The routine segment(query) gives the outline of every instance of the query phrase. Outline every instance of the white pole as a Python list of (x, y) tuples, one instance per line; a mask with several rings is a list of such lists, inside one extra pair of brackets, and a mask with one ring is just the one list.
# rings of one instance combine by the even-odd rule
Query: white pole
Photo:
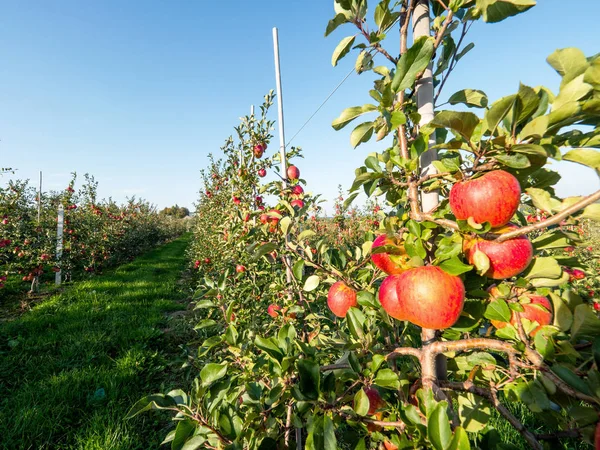
[[(63, 251), (63, 233), (64, 213), (64, 209), (61, 203), (58, 208), (57, 227), (57, 235), (56, 258), (59, 268), (61, 260)], [(55, 275), (55, 283), (57, 286), (61, 284), (61, 275), (62, 273), (60, 269)]]
[(42, 192), (42, 171), (40, 171), (39, 174), (39, 182), (38, 201), (38, 213), (37, 222), (39, 226), (41, 219), (41, 212)]
[[(434, 92), (432, 70), (432, 63), (430, 63), (416, 87), (418, 111), (421, 117), (419, 125), (422, 126), (430, 122), (434, 117)], [(430, 35), (430, 21), (429, 0), (420, 0), (415, 7), (413, 19), (413, 37), (415, 40), (420, 37)], [(420, 159), (421, 175), (438, 173), (432, 163), (437, 158), (437, 150), (429, 150), (422, 154)], [(439, 195), (437, 191), (425, 193), (421, 192), (422, 207), (424, 212), (429, 212), (439, 204)], [(429, 146), (435, 145), (435, 132), (430, 136)]]
[(251, 105), (251, 116), (254, 116), (254, 105)]
[(276, 81), (276, 88), (278, 103), (278, 116), (279, 128), (280, 150), (280, 154), (282, 174), (284, 181), (284, 186), (287, 186), (287, 166), (285, 148), (285, 140), (284, 123), (283, 106), (282, 89), (279, 51), (278, 30), (275, 26), (273, 29), (274, 53)]

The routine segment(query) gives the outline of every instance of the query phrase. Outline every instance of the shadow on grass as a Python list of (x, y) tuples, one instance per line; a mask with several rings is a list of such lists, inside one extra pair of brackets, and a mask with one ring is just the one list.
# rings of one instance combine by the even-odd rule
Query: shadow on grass
[(74, 285), (63, 293), (47, 299), (22, 316), (0, 325), (0, 449), (157, 449), (164, 434), (164, 423), (159, 416), (124, 422), (123, 417), (132, 404), (145, 394), (169, 389), (173, 382), (175, 368), (169, 365), (174, 356), (165, 353), (176, 351), (160, 329), (169, 323), (166, 313), (186, 308), (181, 300), (185, 297), (177, 283), (185, 264), (184, 252), (189, 237), (183, 237), (105, 275)]

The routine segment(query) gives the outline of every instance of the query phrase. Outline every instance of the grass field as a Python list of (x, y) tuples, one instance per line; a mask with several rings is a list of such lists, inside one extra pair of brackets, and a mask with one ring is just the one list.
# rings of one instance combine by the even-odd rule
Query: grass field
[(102, 276), (76, 284), (40, 302), (30, 311), (0, 323), (0, 449), (82, 449), (123, 450), (157, 448), (169, 423), (165, 416), (155, 414), (129, 421), (122, 420), (129, 408), (142, 396), (149, 393), (167, 391), (172, 387), (182, 385), (184, 374), (179, 370), (178, 345), (189, 340), (189, 328), (171, 312), (186, 309), (185, 294), (179, 284), (185, 264), (184, 252), (190, 236), (184, 236)]

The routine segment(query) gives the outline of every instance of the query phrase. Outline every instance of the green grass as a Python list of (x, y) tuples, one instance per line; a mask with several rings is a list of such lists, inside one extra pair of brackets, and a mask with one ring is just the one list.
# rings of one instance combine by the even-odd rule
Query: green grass
[(185, 294), (178, 283), (185, 265), (185, 250), (190, 236), (185, 236), (105, 275), (75, 285), (37, 304), (31, 311), (11, 320), (0, 323), (0, 449), (94, 449), (103, 450), (157, 449), (166, 432), (167, 415), (155, 414), (128, 421), (122, 420), (128, 410), (140, 397), (150, 393), (163, 392), (181, 386), (183, 374), (177, 359), (178, 345), (187, 341), (189, 330), (181, 321), (170, 317), (169, 312), (185, 309)]

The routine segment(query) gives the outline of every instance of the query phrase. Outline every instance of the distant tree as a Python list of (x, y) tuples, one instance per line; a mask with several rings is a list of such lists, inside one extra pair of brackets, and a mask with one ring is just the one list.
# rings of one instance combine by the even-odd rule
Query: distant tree
[(190, 213), (189, 209), (185, 207), (181, 207), (176, 204), (172, 207), (167, 207), (160, 211), (160, 215), (167, 216), (173, 216), (178, 218), (182, 218), (186, 217), (190, 215)]

